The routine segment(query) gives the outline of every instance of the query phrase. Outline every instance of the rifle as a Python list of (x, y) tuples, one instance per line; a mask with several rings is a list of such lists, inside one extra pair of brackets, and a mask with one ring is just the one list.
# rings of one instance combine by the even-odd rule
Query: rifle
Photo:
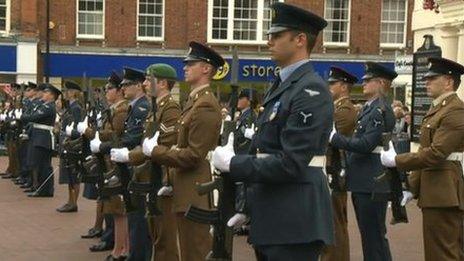
[[(143, 196), (148, 199), (147, 205), (149, 214), (153, 216), (158, 216), (162, 214), (161, 210), (157, 207), (157, 194), (158, 190), (162, 187), (162, 175), (163, 175), (161, 166), (153, 163), (149, 158), (145, 162), (135, 167), (134, 168), (133, 176), (132, 180), (128, 183), (128, 190), (132, 193), (139, 196)], [(159, 124), (156, 120), (156, 114), (157, 110), (156, 97), (152, 96), (151, 98), (152, 110), (152, 116), (147, 123), (145, 130), (145, 137), (153, 137), (153, 136), (159, 128)]]
[(331, 189), (335, 191), (346, 191), (345, 183), (346, 169), (346, 155), (344, 151), (333, 147), (334, 146), (329, 146), (329, 150), (331, 155), (330, 165), (327, 166), (327, 173), (331, 176), (332, 180), (331, 179), (330, 185)]
[[(227, 221), (231, 218), (235, 211), (235, 201), (236, 187), (227, 173), (219, 173), (214, 170), (213, 177), (213, 181), (202, 184), (196, 184), (196, 189), (199, 195), (204, 195), (209, 194), (216, 190), (218, 191), (218, 202), (215, 210), (204, 210), (191, 205), (185, 214), (185, 217), (195, 222), (213, 226), (213, 244), (212, 249), (206, 258), (207, 261), (228, 261), (232, 260), (233, 241), (233, 228), (227, 226)], [(226, 145), (230, 133), (234, 132), (236, 125), (234, 119), (236, 109), (238, 101), (238, 94), (237, 75), (238, 59), (236, 53), (236, 47), (234, 47), (234, 56), (232, 70), (231, 96), (229, 102), (231, 121), (224, 121), (220, 139), (220, 145)], [(238, 199), (245, 201), (245, 198)], [(246, 189), (242, 185), (242, 190)]]
[[(401, 201), (403, 197), (403, 190), (401, 174), (396, 168), (386, 168), (383, 174), (375, 178), (375, 182), (378, 183), (388, 180), (390, 185), (391, 191), (389, 199), (391, 202), (392, 216), (392, 220), (389, 222), (393, 225), (399, 223), (408, 223), (408, 219), (406, 210), (405, 206), (401, 206)], [(389, 150), (389, 142), (391, 141), (392, 135), (391, 133), (382, 133), (382, 144), (385, 150)]]

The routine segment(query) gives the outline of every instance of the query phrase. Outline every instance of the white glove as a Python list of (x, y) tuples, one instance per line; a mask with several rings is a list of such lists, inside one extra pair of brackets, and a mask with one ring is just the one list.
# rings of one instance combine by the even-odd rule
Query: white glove
[(68, 124), (70, 125), (66, 126), (65, 131), (66, 134), (69, 138), (72, 134), (72, 130), (73, 130), (72, 124)]
[(145, 138), (143, 144), (143, 152), (146, 156), (150, 157), (152, 152), (153, 148), (158, 145), (158, 140), (157, 142), (159, 135), (159, 131), (157, 131), (152, 138), (148, 139), (149, 138)]
[(413, 195), (410, 191), (403, 191), (403, 197), (401, 202), (401, 206), (404, 206), (412, 200), (414, 196)]
[(244, 137), (251, 140), (255, 133), (254, 128), (254, 122), (251, 126), (251, 128), (246, 128), (244, 133)]
[(78, 123), (77, 126), (77, 131), (82, 135), (88, 127), (88, 118), (87, 115), (83, 121)]
[(115, 162), (125, 163), (129, 162), (129, 152), (128, 148), (124, 147), (125, 148), (113, 149), (115, 148), (111, 149), (110, 153), (111, 155), (111, 160)]
[(382, 149), (382, 150), (380, 154), (381, 163), (386, 167), (391, 167), (389, 168), (396, 167), (396, 163), (395, 158), (397, 154), (395, 150), (392, 142), (390, 140), (389, 145), (389, 149), (386, 151)]
[(103, 126), (103, 124), (102, 115), (100, 111), (97, 115), (96, 119), (97, 123), (97, 125), (99, 128)]
[(100, 148), (101, 142), (99, 138), (99, 132), (96, 132), (95, 137), (95, 138), (90, 141), (90, 148), (92, 153), (96, 153), (100, 152)]
[(224, 146), (220, 146), (215, 149), (212, 156), (212, 161), (215, 168), (222, 172), (229, 172), (230, 170), (230, 164), (231, 160), (235, 155), (233, 146), (234, 136), (231, 132), (228, 138), (228, 143)]
[(164, 186), (158, 191), (157, 195), (160, 196), (171, 196), (173, 193), (173, 187), (171, 186)]
[(17, 119), (21, 118), (22, 113), (22, 109), (17, 109), (17, 111), (16, 109), (14, 113), (15, 115), (16, 120)]
[(1, 115), (0, 113), (0, 121), (5, 121), (6, 117), (6, 114), (2, 113)]
[(245, 224), (248, 218), (245, 214), (241, 213), (237, 213), (229, 219), (227, 223), (227, 226), (230, 227), (239, 228)]

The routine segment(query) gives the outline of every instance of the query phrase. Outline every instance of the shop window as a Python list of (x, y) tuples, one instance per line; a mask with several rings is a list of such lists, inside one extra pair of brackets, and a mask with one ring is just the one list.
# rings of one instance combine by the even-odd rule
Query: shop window
[(77, 37), (79, 38), (104, 39), (104, 0), (77, 0)]
[(164, 32), (164, 0), (138, 0), (138, 13), (137, 40), (163, 40)]

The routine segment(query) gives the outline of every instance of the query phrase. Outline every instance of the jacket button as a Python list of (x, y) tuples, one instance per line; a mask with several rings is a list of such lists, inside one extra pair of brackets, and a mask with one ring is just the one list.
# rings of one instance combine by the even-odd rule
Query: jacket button
[(428, 123), (426, 127), (429, 128), (430, 128), (431, 125), (429, 124)]

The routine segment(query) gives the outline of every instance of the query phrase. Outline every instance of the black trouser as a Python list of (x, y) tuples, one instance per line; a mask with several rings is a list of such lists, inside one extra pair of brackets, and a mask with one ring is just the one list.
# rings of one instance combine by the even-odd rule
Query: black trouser
[(381, 199), (372, 200), (372, 196), (371, 193), (352, 193), (352, 199), (357, 221), (361, 236), (364, 261), (391, 261), (391, 255), (388, 240), (386, 237), (386, 225), (385, 225), (387, 205), (388, 202), (386, 198), (381, 200)]
[(109, 245), (114, 245), (114, 219), (112, 214), (104, 214), (105, 226), (105, 228), (100, 239), (100, 241), (105, 242)]
[(152, 244), (151, 239), (149, 233), (148, 223), (145, 217), (145, 209), (143, 208), (132, 211), (127, 214), (128, 218), (129, 230), (130, 252), (129, 256), (127, 260), (130, 261), (138, 261), (151, 260), (152, 250)]
[(324, 244), (320, 241), (310, 243), (302, 244), (274, 245), (266, 245), (254, 246), (256, 256), (258, 261), (286, 261), (290, 260), (295, 261), (318, 261), (323, 245)]
[[(53, 169), (51, 165), (51, 155), (52, 151), (48, 149), (40, 147), (35, 147), (34, 145), (33, 149), (34, 159), (35, 164), (32, 170), (37, 173), (38, 177), (38, 187), (42, 187), (38, 193), (40, 194), (53, 195), (54, 191), (54, 178), (52, 174), (53, 173)], [(51, 174), (52, 176), (48, 178)], [(43, 183), (46, 181), (45, 185)]]

